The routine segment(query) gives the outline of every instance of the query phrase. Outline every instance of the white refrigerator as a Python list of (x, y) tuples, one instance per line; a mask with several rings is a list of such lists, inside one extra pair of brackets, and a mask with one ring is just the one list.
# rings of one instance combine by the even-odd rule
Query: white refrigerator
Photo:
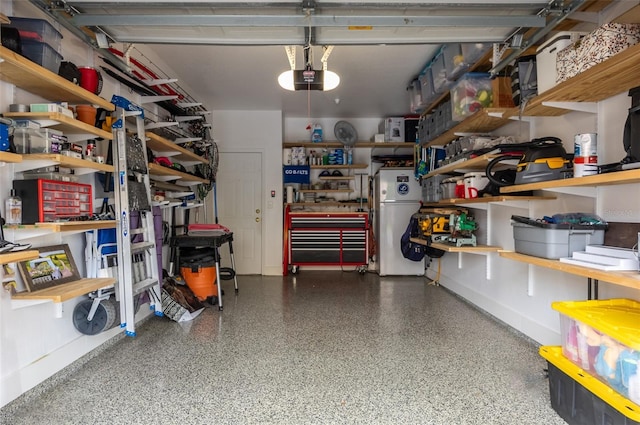
[(376, 256), (378, 264), (378, 272), (380, 276), (393, 275), (425, 275), (424, 261), (414, 262), (403, 257), (400, 247), (400, 240), (408, 225), (411, 215), (418, 212), (422, 195), (422, 189), (419, 182), (415, 180), (412, 168), (382, 168), (374, 175), (374, 229), (376, 240)]

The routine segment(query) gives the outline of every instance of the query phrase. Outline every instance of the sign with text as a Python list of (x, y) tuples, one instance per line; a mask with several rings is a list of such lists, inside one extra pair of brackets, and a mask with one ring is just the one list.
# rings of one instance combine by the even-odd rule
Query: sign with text
[(310, 184), (310, 166), (293, 166), (285, 165), (284, 168), (284, 174), (283, 179), (285, 184), (288, 183), (293, 183)]

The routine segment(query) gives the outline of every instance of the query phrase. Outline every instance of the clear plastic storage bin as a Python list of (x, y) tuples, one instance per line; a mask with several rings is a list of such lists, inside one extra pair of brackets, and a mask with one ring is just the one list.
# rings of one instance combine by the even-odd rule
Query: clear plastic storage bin
[(47, 43), (52, 48), (56, 51), (58, 51), (61, 45), (61, 41), (63, 37), (61, 33), (54, 28), (49, 22), (43, 19), (39, 19), (18, 17), (10, 17), (11, 24), (7, 26), (18, 29), (22, 44), (26, 41), (33, 42)]
[(23, 56), (54, 73), (58, 73), (62, 57), (59, 53), (46, 43), (36, 41), (24, 40), (22, 42), (22, 52)]
[(451, 88), (452, 116), (452, 121), (461, 121), (483, 108), (492, 107), (492, 85), (489, 73), (467, 73), (457, 81), (455, 85)]
[(635, 403), (640, 403), (640, 302), (627, 299), (611, 299), (570, 302), (554, 302), (551, 307), (560, 313), (562, 352), (566, 358)]

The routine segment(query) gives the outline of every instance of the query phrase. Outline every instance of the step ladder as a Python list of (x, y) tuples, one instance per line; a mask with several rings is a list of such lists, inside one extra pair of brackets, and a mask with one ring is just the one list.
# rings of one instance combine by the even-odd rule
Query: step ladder
[[(161, 286), (157, 260), (157, 251), (151, 203), (144, 121), (144, 116), (142, 108), (119, 96), (114, 95), (111, 101), (116, 107), (116, 115), (113, 126), (114, 194), (116, 210), (118, 255), (118, 290), (120, 306), (121, 327), (125, 329), (125, 335), (135, 336), (135, 315), (137, 308), (137, 300), (144, 292), (148, 294), (150, 307), (157, 316), (162, 316)], [(136, 128), (135, 133), (127, 133), (126, 126), (128, 116), (135, 120)], [(138, 214), (138, 225), (130, 218)]]

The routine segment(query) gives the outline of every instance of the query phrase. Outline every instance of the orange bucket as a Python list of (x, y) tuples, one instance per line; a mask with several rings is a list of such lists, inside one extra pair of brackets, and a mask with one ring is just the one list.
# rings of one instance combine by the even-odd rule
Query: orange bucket
[(77, 105), (76, 108), (77, 119), (92, 126), (95, 126), (96, 119), (97, 109), (89, 105)]
[(215, 263), (211, 256), (205, 257), (197, 257), (185, 261), (181, 261), (180, 268), (180, 272), (187, 285), (200, 301), (205, 301), (208, 297), (218, 297), (218, 287), (216, 283), (216, 270)]

